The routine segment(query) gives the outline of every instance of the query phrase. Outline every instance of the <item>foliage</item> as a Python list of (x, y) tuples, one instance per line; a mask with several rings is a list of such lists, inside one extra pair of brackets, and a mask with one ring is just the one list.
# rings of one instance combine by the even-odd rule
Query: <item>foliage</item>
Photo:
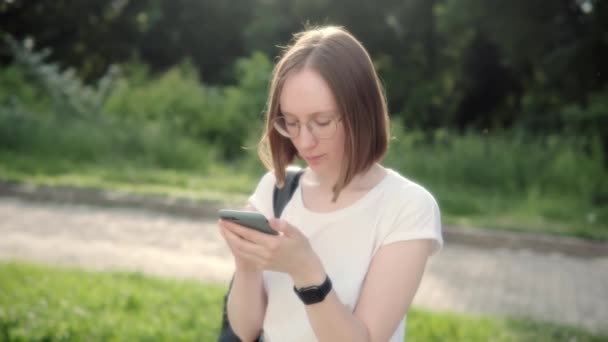
[(116, 67), (110, 67), (107, 73), (93, 86), (85, 85), (77, 76), (74, 69), (69, 68), (62, 71), (57, 64), (45, 62), (50, 53), (48, 49), (38, 52), (31, 49), (25, 41), (22, 46), (9, 35), (4, 38), (8, 44), (17, 64), (26, 72), (26, 77), (31, 78), (33, 83), (38, 84), (44, 93), (49, 94), (53, 104), (53, 111), (57, 114), (65, 117), (96, 118), (100, 117), (100, 111), (106, 99), (113, 80), (117, 71)]
[(107, 112), (133, 123), (144, 122), (160, 122), (189, 137), (215, 146), (225, 159), (232, 159), (239, 155), (250, 134), (260, 135), (263, 110), (265, 105), (267, 84), (271, 69), (271, 64), (267, 57), (260, 53), (254, 53), (251, 57), (239, 59), (236, 64), (235, 71), (238, 81), (236, 86), (221, 87), (205, 85), (199, 81), (192, 64), (187, 61), (156, 78), (150, 77), (145, 72), (131, 65), (131, 75), (121, 80), (112, 93), (104, 109)]
[(586, 150), (593, 150), (593, 139), (597, 137), (604, 150), (603, 160), (604, 166), (608, 167), (608, 131), (605, 127), (608, 127), (608, 87), (602, 91), (595, 92), (590, 94), (587, 101), (587, 106), (583, 106), (578, 104), (570, 104), (562, 107), (559, 114), (564, 131), (571, 134), (581, 134), (592, 138), (587, 140), (591, 143), (586, 147)]
[(387, 162), (416, 174), (441, 183), (453, 183), (490, 192), (494, 191), (507, 195), (521, 193), (531, 188), (537, 188), (541, 194), (579, 196), (592, 193), (605, 183), (605, 171), (602, 164), (602, 147), (597, 138), (586, 154), (581, 153), (585, 148), (587, 139), (573, 136), (553, 135), (532, 138), (512, 131), (475, 133), (470, 132), (462, 136), (446, 130), (439, 129), (427, 134), (422, 131), (403, 130), (396, 124), (393, 130), (393, 137)]
[[(83, 83), (34, 51), (12, 44), (17, 59), (14, 65), (0, 71), (0, 148), (3, 164), (18, 165), (0, 170), (5, 178), (31, 181), (43, 176), (65, 185), (71, 181), (97, 187), (116, 186), (150, 187), (161, 192), (195, 188), (199, 191), (248, 193), (255, 185), (255, 181), (264, 171), (257, 158), (255, 148), (261, 133), (271, 62), (262, 52), (238, 60), (234, 68), (237, 84), (232, 86), (214, 86), (201, 82), (192, 63), (187, 60), (161, 74), (153, 74), (146, 65), (133, 61), (121, 67), (122, 72), (110, 76), (112, 87)], [(550, 129), (533, 134), (527, 128), (541, 124), (523, 121), (515, 128), (478, 131), (449, 129), (420, 130), (416, 124), (416, 113), (448, 106), (457, 108), (457, 103), (441, 95), (443, 88), (458, 94), (458, 89), (447, 75), (444, 81), (420, 86), (416, 91), (417, 97), (404, 120), (393, 114), (393, 140), (385, 163), (429, 187), (437, 195), (443, 211), (450, 223), (467, 224), (472, 218), (485, 226), (536, 231), (604, 239), (608, 238), (605, 224), (608, 220), (608, 188), (606, 172), (606, 101), (605, 90), (590, 94), (586, 105), (571, 103), (561, 108), (558, 134)], [(200, 172), (209, 179), (225, 172), (226, 168), (233, 170), (216, 183), (191, 178), (192, 173)], [(392, 68), (389, 58), (377, 62), (380, 68)], [(162, 170), (172, 170), (186, 177), (181, 181)], [(40, 160), (20, 167), (20, 159)], [(543, 102), (531, 96), (530, 106)], [(420, 120), (442, 120), (439, 115)], [(55, 165), (61, 165), (58, 170), (51, 170)], [(75, 176), (76, 169), (84, 175)]]
[[(380, 0), (373, 3), (360, 0), (286, 0), (278, 1), (256, 0), (219, 1), (179, 0), (105, 1), (95, 0), (77, 4), (63, 0), (52, 2), (16, 0), (0, 3), (0, 35), (5, 32), (34, 45), (51, 47), (54, 52), (51, 57), (63, 67), (76, 67), (76, 73), (88, 82), (93, 82), (107, 72), (111, 65), (124, 63), (135, 58), (150, 66), (151, 73), (156, 77), (182, 61), (191, 60), (190, 77), (199, 76), (209, 85), (239, 85), (239, 80), (233, 69), (239, 58), (261, 51), (268, 56), (275, 56), (279, 51), (276, 45), (285, 45), (293, 33), (302, 29), (305, 23), (343, 25), (355, 34), (369, 50), (387, 87), (391, 112), (405, 119), (408, 126), (429, 129), (447, 126), (452, 129), (502, 129), (524, 126), (529, 133), (559, 133), (563, 129), (561, 112), (565, 106), (579, 106), (583, 111), (597, 100), (589, 96), (605, 89), (608, 78), (608, 46), (605, 41), (608, 24), (608, 2), (594, 0), (538, 1), (514, 0), (408, 0), (404, 1)], [(0, 64), (9, 64), (13, 58), (0, 58)], [(603, 144), (608, 145), (608, 138), (602, 137)]]
[(2, 72), (0, 87), (10, 87), (10, 96), (0, 97), (0, 149), (24, 152), (86, 162), (113, 162), (117, 160), (127, 160), (166, 167), (206, 168), (209, 162), (215, 158), (212, 148), (182, 137), (169, 127), (157, 121), (125, 121), (106, 115), (103, 111), (116, 72), (112, 71), (97, 82), (96, 86), (84, 85), (71, 70), (62, 71), (57, 64), (46, 62), (47, 52), (35, 52), (19, 44), (8, 38), (8, 42), (16, 61), (16, 65)]
[(450, 131), (441, 129), (430, 132), (415, 130), (403, 130), (396, 119), (392, 131), (392, 139), (385, 164), (400, 171), (407, 176), (429, 187), (438, 198), (443, 213), (454, 224), (469, 225), (472, 219), (479, 226), (570, 235), (607, 239), (608, 231), (605, 223), (608, 219), (608, 176), (602, 159), (605, 152), (598, 137), (589, 144), (589, 139), (577, 136), (551, 135), (540, 137), (531, 137), (518, 131), (488, 132), (481, 134), (470, 132), (462, 136)]

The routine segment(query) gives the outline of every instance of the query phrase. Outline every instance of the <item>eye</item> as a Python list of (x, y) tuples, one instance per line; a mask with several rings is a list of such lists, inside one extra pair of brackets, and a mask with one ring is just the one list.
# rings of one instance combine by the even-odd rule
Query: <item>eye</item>
[(328, 125), (331, 123), (331, 119), (321, 118), (317, 118), (319, 119), (314, 120), (315, 124), (321, 127), (327, 126)]
[(285, 122), (286, 126), (290, 127), (294, 127), (298, 125), (298, 121), (296, 120), (285, 120)]

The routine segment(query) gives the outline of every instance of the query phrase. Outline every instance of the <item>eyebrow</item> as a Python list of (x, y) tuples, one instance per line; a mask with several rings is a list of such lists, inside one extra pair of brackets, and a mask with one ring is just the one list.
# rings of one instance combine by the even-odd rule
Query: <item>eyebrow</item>
[[(314, 116), (324, 114), (336, 114), (337, 111), (335, 110), (327, 110), (325, 111), (318, 111), (307, 114), (305, 117)], [(286, 111), (282, 111), (281, 109), (281, 113), (285, 115), (288, 115), (296, 117), (298, 116), (296, 115)]]

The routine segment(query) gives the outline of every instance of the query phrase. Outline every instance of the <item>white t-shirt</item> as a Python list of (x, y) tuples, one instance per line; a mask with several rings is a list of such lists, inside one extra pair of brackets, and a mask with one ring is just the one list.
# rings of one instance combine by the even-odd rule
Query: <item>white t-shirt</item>
[[(395, 171), (388, 169), (388, 174), (363, 197), (348, 207), (327, 213), (319, 213), (308, 210), (303, 204), (300, 185), (298, 186), (291, 200), (285, 208), (281, 218), (297, 228), (308, 238), (313, 249), (320, 258), (327, 273), (332, 281), (334, 290), (342, 303), (352, 311), (354, 311), (369, 266), (373, 257), (380, 247), (398, 241), (421, 239), (434, 239), (433, 255), (443, 247), (439, 208), (433, 196), (421, 186), (405, 178)], [(268, 302), (263, 326), (265, 339), (270, 342), (285, 341), (318, 341), (309, 322), (304, 305), (293, 291), (293, 283), (287, 274), (278, 272), (264, 271), (263, 276)], [(254, 193), (249, 199), (250, 203), (268, 218), (274, 217), (272, 203), (272, 197), (275, 180), (274, 174), (269, 172), (260, 181)], [(404, 318), (389, 341), (394, 342), (404, 341), (406, 319)]]

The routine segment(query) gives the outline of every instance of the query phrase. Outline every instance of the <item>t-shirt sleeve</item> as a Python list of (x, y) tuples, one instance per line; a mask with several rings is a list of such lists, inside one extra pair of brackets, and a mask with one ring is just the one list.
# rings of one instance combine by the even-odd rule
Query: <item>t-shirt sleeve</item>
[(430, 239), (434, 241), (434, 246), (431, 255), (435, 254), (440, 251), (444, 244), (442, 234), (440, 212), (439, 207), (434, 197), (425, 189), (418, 185), (412, 185), (403, 189), (402, 193), (397, 201), (393, 201), (391, 213), (394, 219), (389, 220), (390, 224), (386, 228), (381, 237), (380, 245), (386, 245), (394, 242), (421, 239)]
[(260, 180), (254, 192), (249, 198), (249, 203), (262, 213), (265, 217), (270, 218), (274, 217), (273, 208), (273, 199), (272, 199), (274, 187), (276, 182), (275, 177), (273, 172), (267, 172)]

